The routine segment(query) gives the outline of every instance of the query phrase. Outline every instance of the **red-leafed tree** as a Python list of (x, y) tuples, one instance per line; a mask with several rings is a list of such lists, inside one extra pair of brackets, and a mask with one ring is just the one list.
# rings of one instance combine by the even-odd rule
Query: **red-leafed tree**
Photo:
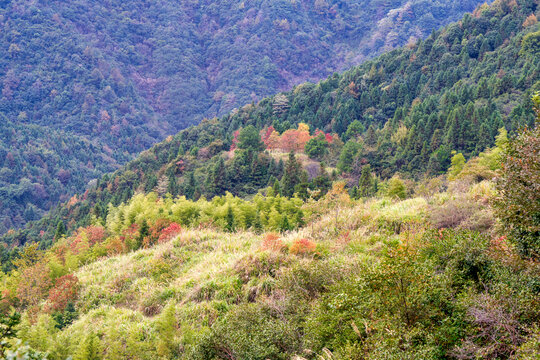
[(54, 312), (59, 311), (64, 311), (69, 302), (72, 302), (76, 300), (78, 293), (79, 281), (77, 277), (72, 274), (68, 274), (56, 279), (54, 286), (49, 290), (48, 302), (49, 310)]
[(149, 231), (149, 235), (145, 237), (143, 241), (143, 245), (144, 247), (148, 247), (153, 246), (157, 242), (161, 235), (163, 230), (169, 226), (170, 222), (169, 220), (165, 219), (158, 219), (150, 226)]
[(92, 246), (105, 240), (106, 236), (106, 229), (101, 226), (96, 226), (93, 225), (89, 226), (85, 229), (86, 235), (88, 239), (89, 245)]
[(265, 144), (266, 148), (268, 145), (268, 141), (271, 135), (275, 130), (273, 126), (270, 126), (260, 131), (261, 141)]

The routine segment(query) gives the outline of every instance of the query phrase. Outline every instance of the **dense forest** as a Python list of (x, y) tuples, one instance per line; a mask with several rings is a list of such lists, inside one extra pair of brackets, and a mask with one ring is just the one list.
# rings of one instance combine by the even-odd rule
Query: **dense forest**
[[(246, 1), (242, 2), (208, 1), (157, 1), (75, 1), (2, 1), (0, 8), (0, 46), (3, 55), (0, 59), (0, 118), (2, 125), (0, 136), (0, 233), (40, 217), (54, 205), (85, 189), (88, 182), (123, 165), (136, 154), (172, 134), (203, 119), (225, 114), (234, 108), (253, 102), (307, 80), (320, 80), (335, 71), (358, 64), (380, 52), (428, 35), (432, 31), (472, 10), (480, 1), (377, 0), (360, 3), (352, 1)], [(12, 140), (16, 138), (24, 139), (27, 133), (34, 133), (32, 142)], [(65, 152), (66, 143), (73, 143), (74, 151)], [(13, 163), (17, 163), (17, 171), (11, 172)]]
[[(32, 241), (50, 243), (61, 220), (70, 231), (90, 222), (93, 216), (105, 219), (109, 202), (116, 206), (138, 192), (157, 191), (160, 195), (185, 196), (189, 199), (210, 198), (228, 191), (237, 196), (251, 196), (268, 185), (281, 185), (282, 195), (290, 196), (299, 190), (305, 199), (307, 192), (322, 188), (322, 196), (328, 187), (328, 181), (340, 178), (345, 180), (349, 189), (358, 193), (359, 181), (370, 176), (375, 182), (388, 179), (399, 173), (406, 178), (415, 179), (442, 174), (451, 166), (452, 157), (457, 154), (467, 159), (494, 145), (496, 136), (502, 131), (513, 133), (523, 125), (533, 125), (534, 117), (530, 95), (540, 87), (539, 26), (536, 17), (537, 5), (535, 1), (521, 0), (482, 6), (458, 22), (432, 34), (428, 38), (387, 53), (339, 75), (335, 74), (318, 84), (304, 83), (291, 90), (243, 107), (219, 119), (206, 119), (144, 152), (121, 170), (102, 178), (84, 194), (72, 198), (41, 221), (31, 223), (25, 230), (13, 232), (4, 237), (6, 242), (20, 244)], [(292, 158), (287, 154), (297, 152)]]

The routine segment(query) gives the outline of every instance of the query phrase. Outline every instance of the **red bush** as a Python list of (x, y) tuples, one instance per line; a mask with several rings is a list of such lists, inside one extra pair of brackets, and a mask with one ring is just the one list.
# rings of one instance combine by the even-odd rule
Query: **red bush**
[(268, 233), (264, 236), (262, 246), (264, 250), (281, 251), (284, 247), (284, 245), (278, 234), (274, 233)]
[(302, 238), (303, 239), (298, 239), (294, 241), (289, 250), (291, 254), (299, 255), (310, 254), (314, 253), (316, 249), (316, 244), (308, 239)]
[(169, 226), (162, 230), (160, 235), (158, 239), (158, 243), (162, 243), (166, 242), (170, 240), (179, 234), (182, 230), (181, 226), (179, 224), (175, 223), (171, 223)]

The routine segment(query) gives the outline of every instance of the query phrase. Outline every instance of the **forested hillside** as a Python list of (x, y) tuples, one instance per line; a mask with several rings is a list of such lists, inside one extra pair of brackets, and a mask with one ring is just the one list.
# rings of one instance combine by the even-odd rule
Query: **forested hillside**
[[(46, 218), (6, 237), (6, 242), (22, 244), (28, 241), (51, 240), (60, 221), (71, 231), (95, 219), (106, 219), (108, 204), (118, 205), (138, 191), (185, 196), (189, 199), (210, 198), (228, 191), (237, 196), (250, 196), (269, 184), (286, 197), (298, 191), (305, 198), (309, 191), (320, 189), (323, 195), (331, 179), (345, 179), (352, 195), (377, 190), (366, 190), (366, 183), (383, 181), (400, 172), (402, 177), (414, 179), (444, 173), (454, 161), (463, 161), (494, 145), (497, 134), (511, 133), (535, 120), (529, 95), (540, 87), (539, 26), (536, 19), (537, 3), (531, 0), (500, 1), (491, 6), (482, 6), (473, 13), (422, 40), (386, 54), (340, 75), (336, 74), (317, 84), (307, 83), (297, 86), (292, 90), (243, 107), (219, 119), (205, 120), (198, 126), (189, 128), (146, 151), (120, 171), (106, 176), (84, 194), (73, 198)], [(287, 155), (292, 150), (297, 156)]]
[(539, 121), (536, 128), (523, 130), (511, 140), (499, 135), (497, 146), (466, 162), (454, 161), (447, 174), (429, 180), (404, 184), (397, 179), (383, 183), (377, 191), (357, 199), (348, 195), (344, 181), (335, 181), (324, 196), (301, 200), (301, 190), (292, 199), (279, 195), (271, 186), (248, 201), (228, 194), (195, 201), (184, 198), (160, 197), (158, 193), (138, 194), (119, 206), (109, 206), (107, 217), (66, 236), (61, 234), (50, 249), (39, 250), (36, 244), (26, 247), (10, 261), (2, 261), (0, 315), (0, 356), (10, 359), (88, 360), (93, 359), (159, 359), (214, 360), (247, 359), (345, 360), (358, 359), (493, 359), (536, 360), (540, 352), (540, 221), (540, 159), (540, 92), (535, 98)]
[[(480, 1), (373, 0), (360, 3), (353, 1), (247, 1), (241, 2), (211, 1), (76, 1), (2, 1), (0, 8), (0, 88), (0, 131), (0, 193), (0, 233), (37, 218), (59, 200), (64, 201), (101, 174), (115, 170), (135, 154), (205, 117), (210, 118), (308, 80), (318, 80), (337, 70), (357, 64), (378, 53), (426, 36), (432, 31), (472, 10)], [(34, 132), (33, 141), (12, 141), (24, 138), (28, 132)], [(71, 141), (78, 144), (69, 153), (63, 150)], [(43, 129), (36, 134), (36, 125)]]

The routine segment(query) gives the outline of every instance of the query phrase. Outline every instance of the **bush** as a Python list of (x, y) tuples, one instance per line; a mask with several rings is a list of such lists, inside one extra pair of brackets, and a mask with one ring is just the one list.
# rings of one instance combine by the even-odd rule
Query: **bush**
[[(495, 202), (497, 214), (509, 231), (510, 239), (515, 242), (521, 255), (528, 258), (540, 259), (540, 126), (538, 122), (536, 127), (532, 129), (526, 129), (516, 137), (508, 142), (504, 152), (502, 176), (497, 182), (497, 189), (500, 195)], [(540, 122), (540, 93), (534, 97), (537, 113)]]
[(307, 255), (314, 254), (316, 250), (316, 244), (308, 239), (303, 238), (301, 239), (296, 239), (290, 247), (289, 250), (290, 253), (296, 255)]
[(293, 328), (284, 320), (273, 315), (271, 311), (260, 304), (245, 304), (237, 307), (215, 323), (210, 333), (202, 338), (195, 353), (189, 356), (193, 359), (220, 359), (224, 358), (261, 360), (270, 359), (290, 359), (293, 354), (301, 351), (301, 343)]

